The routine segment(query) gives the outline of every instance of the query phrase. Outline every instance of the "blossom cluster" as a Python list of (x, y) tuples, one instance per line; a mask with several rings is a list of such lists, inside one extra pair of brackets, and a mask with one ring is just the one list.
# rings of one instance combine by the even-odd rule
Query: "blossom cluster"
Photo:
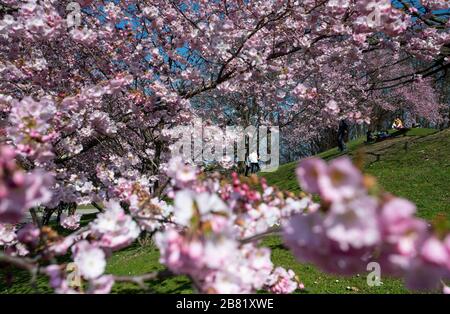
[(286, 294), (291, 293), (300, 288), (302, 289), (303, 284), (297, 282), (295, 274), (292, 270), (287, 270), (281, 267), (276, 267), (268, 278), (266, 283), (269, 287), (269, 291), (273, 293), (280, 294)]
[[(54, 0), (47, 1), (43, 4), (38, 4), (37, 0), (32, 0), (21, 3), (17, 17), (15, 18), (11, 15), (6, 15), (0, 22), (0, 35), (4, 35), (13, 37), (22, 36), (31, 41), (38, 41), (44, 39), (48, 39), (55, 38), (59, 33), (63, 25), (63, 20), (53, 6)], [(19, 1), (10, 1), (12, 5)]]
[(158, 197), (153, 197), (149, 191), (150, 185), (149, 179), (141, 178), (141, 180), (131, 182), (130, 180), (120, 179), (114, 190), (115, 195), (120, 199), (126, 202), (131, 215), (139, 225), (141, 229), (147, 232), (152, 233), (166, 225), (172, 223), (173, 207)]
[(90, 230), (95, 238), (99, 246), (115, 250), (128, 246), (140, 235), (140, 229), (137, 223), (133, 220), (131, 216), (126, 214), (123, 209), (117, 201), (111, 201), (107, 203), (105, 212), (98, 214), (96, 219), (90, 224)]
[[(228, 180), (217, 174), (204, 175), (188, 165), (177, 162), (171, 169), (174, 179), (168, 196), (174, 200), (173, 206), (150, 196), (139, 184), (122, 184), (116, 195), (122, 197), (104, 203), (104, 210), (84, 228), (79, 229), (79, 215), (61, 216), (62, 227), (78, 231), (64, 237), (47, 228), (37, 228), (33, 223), (21, 227), (3, 222), (0, 225), (0, 245), (5, 247), (7, 254), (14, 256), (26, 255), (38, 249), (47, 259), (72, 252), (73, 263), (68, 265), (51, 264), (45, 271), (49, 277), (51, 286), (59, 293), (109, 293), (114, 283), (114, 276), (105, 273), (107, 259), (113, 251), (129, 246), (145, 231), (155, 235), (155, 242), (160, 251), (160, 262), (175, 274), (185, 274), (191, 279), (195, 289), (205, 293), (252, 293), (262, 289), (275, 293), (290, 293), (305, 288), (293, 271), (273, 265), (270, 249), (260, 245), (262, 237), (281, 230), (286, 244), (300, 262), (312, 263), (327, 272), (349, 275), (364, 271), (368, 262), (376, 261), (381, 264), (385, 273), (405, 278), (407, 287), (413, 289), (435, 289), (441, 285), (441, 281), (449, 278), (450, 236), (436, 232), (421, 219), (414, 217), (415, 207), (411, 202), (380, 191), (373, 178), (364, 175), (344, 156), (328, 163), (318, 158), (303, 159), (296, 171), (302, 190), (301, 197), (281, 191), (257, 177), (243, 178), (234, 173)], [(194, 173), (188, 180), (177, 181), (187, 173)], [(319, 194), (320, 204), (312, 201), (312, 194)]]
[[(109, 293), (114, 283), (114, 279), (112, 275), (104, 274), (107, 260), (113, 250), (117, 250), (128, 246), (136, 240), (141, 231), (137, 223), (133, 220), (131, 216), (126, 214), (118, 201), (111, 200), (105, 203), (105, 211), (97, 215), (96, 219), (89, 223), (86, 230), (80, 233), (74, 233), (64, 238), (57, 239), (49, 246), (47, 254), (56, 255), (65, 255), (71, 248), (73, 260), (73, 269), (54, 264), (47, 267), (47, 274), (50, 278), (50, 283), (57, 293)], [(62, 225), (69, 229), (76, 229), (79, 225), (79, 216), (74, 215), (66, 217), (62, 220)], [(82, 279), (87, 281), (89, 285), (88, 291), (83, 291)]]
[(81, 215), (80, 214), (76, 214), (68, 215), (64, 213), (63, 212), (60, 218), (61, 224), (61, 226), (64, 228), (71, 230), (75, 230), (79, 228), (80, 224)]
[[(280, 225), (284, 213), (283, 209), (291, 211), (300, 210), (307, 206), (308, 202), (296, 204), (293, 197), (286, 202), (283, 194), (267, 186), (264, 180), (258, 183), (258, 179), (253, 177), (254, 183), (245, 183), (233, 172), (230, 184), (226, 183), (217, 176), (208, 177), (203, 180), (197, 177), (195, 169), (191, 166), (177, 162), (170, 167), (175, 185), (171, 194), (174, 199), (172, 224), (157, 233), (155, 239), (161, 253), (161, 262), (174, 272), (190, 276), (196, 288), (201, 292), (216, 293), (250, 293), (262, 289), (280, 293), (291, 293), (299, 287), (298, 281), (293, 280), (292, 271), (288, 272), (282, 268), (275, 268), (270, 258), (270, 249), (257, 246), (258, 241), (245, 241), (246, 238), (268, 231), (272, 227)], [(255, 189), (255, 184), (266, 189), (264, 193)]]
[(404, 199), (392, 196), (379, 190), (375, 185), (374, 179), (368, 176), (363, 176), (347, 157), (341, 157), (328, 163), (318, 158), (306, 159), (300, 163), (297, 172), (301, 187), (306, 192), (320, 195), (321, 205), (317, 209), (293, 216), (284, 226), (284, 240), (300, 262), (311, 262), (328, 272), (347, 275), (358, 273), (364, 270), (369, 262), (378, 261), (385, 273), (405, 277), (407, 288), (421, 290), (439, 289), (442, 280), (448, 279), (450, 274), (449, 262), (450, 258), (450, 235), (442, 235), (428, 226), (426, 222), (414, 216), (416, 209), (414, 204)]
[(0, 247), (3, 247), (6, 253), (11, 256), (25, 256), (29, 255), (32, 250), (39, 244), (41, 232), (35, 225), (31, 224), (27, 224), (23, 226), (19, 227), (17, 225), (0, 223)]
[(19, 167), (15, 159), (16, 153), (12, 147), (6, 146), (0, 147), (0, 196), (1, 200), (0, 207), (0, 222), (13, 223), (19, 223), (23, 216), (25, 211), (32, 207), (44, 204), (50, 200), (52, 196), (50, 190), (53, 180), (51, 175), (42, 170), (35, 170), (27, 172)]
[(56, 138), (57, 134), (52, 126), (56, 111), (56, 107), (53, 101), (48, 98), (43, 98), (36, 102), (32, 97), (27, 97), (19, 101), (13, 101), (11, 105), (11, 109), (9, 117), (11, 125), (8, 129), (9, 134), (17, 144), (18, 152), (41, 164), (52, 159), (54, 155), (53, 154), (50, 142)]
[(368, 33), (373, 30), (382, 31), (389, 35), (394, 36), (398, 35), (405, 31), (409, 25), (409, 21), (407, 16), (393, 6), (390, 0), (370, 0), (368, 1), (357, 1), (357, 8), (361, 14), (356, 20), (354, 24), (359, 33)]

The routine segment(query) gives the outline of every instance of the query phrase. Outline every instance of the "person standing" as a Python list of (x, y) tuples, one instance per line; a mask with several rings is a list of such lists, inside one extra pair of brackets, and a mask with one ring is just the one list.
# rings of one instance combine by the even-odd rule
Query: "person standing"
[(338, 130), (338, 148), (340, 152), (342, 152), (346, 150), (345, 138), (348, 133), (349, 129), (348, 123), (347, 123), (346, 119), (342, 119), (341, 121), (340, 119)]
[(256, 151), (252, 151), (254, 152), (250, 153), (249, 158), (250, 163), (251, 173), (255, 173), (259, 171), (259, 159), (257, 154)]
[(250, 171), (250, 162), (248, 154), (245, 160), (245, 176), (248, 176), (248, 172)]

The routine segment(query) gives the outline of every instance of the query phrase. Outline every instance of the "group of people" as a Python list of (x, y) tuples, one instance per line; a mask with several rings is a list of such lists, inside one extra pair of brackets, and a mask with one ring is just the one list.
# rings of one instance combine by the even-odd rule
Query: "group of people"
[[(391, 134), (386, 130), (379, 131), (375, 132), (368, 130), (366, 134), (367, 138), (367, 142), (371, 142), (383, 140), (390, 137), (395, 136), (406, 133), (407, 129), (399, 115), (394, 120), (392, 124), (392, 128), (398, 132)], [(345, 138), (348, 136), (349, 128), (348, 122), (344, 119), (339, 122), (338, 133), (338, 148), (340, 152), (344, 152), (347, 148), (345, 142)], [(417, 125), (413, 123), (413, 127), (417, 127)]]
[[(373, 132), (369, 130), (367, 132), (367, 142), (371, 142), (384, 140), (384, 139), (399, 135), (404, 134), (409, 130), (404, 124), (400, 117), (398, 115), (394, 120), (391, 126), (391, 128), (397, 131), (391, 134), (386, 130), (379, 131), (375, 132)], [(416, 127), (416, 124), (413, 124), (413, 127)]]
[(367, 143), (379, 141), (383, 140), (390, 137), (390, 134), (385, 130), (374, 132), (368, 130), (366, 134), (367, 138), (367, 140), (366, 138)]
[[(349, 125), (346, 119), (342, 119), (339, 123), (338, 132), (338, 148), (341, 153), (347, 150), (345, 142), (349, 132)], [(257, 173), (260, 169), (259, 163), (259, 159), (258, 155), (256, 151), (252, 151), (247, 157), (245, 167), (245, 174), (247, 177), (249, 173)], [(382, 140), (391, 137), (388, 131), (384, 130), (383, 131), (373, 132), (369, 130), (366, 132), (367, 138), (367, 142), (370, 142)], [(400, 117), (396, 117), (393, 122), (392, 129), (399, 131), (407, 130), (404, 125)]]

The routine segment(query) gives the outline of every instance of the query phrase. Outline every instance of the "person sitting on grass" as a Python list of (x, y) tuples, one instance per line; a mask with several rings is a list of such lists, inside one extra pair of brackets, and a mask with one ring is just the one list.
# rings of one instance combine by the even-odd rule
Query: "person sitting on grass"
[(400, 117), (397, 117), (394, 121), (392, 125), (392, 128), (398, 130), (400, 130), (404, 128), (404, 126), (402, 120), (401, 121)]
[(366, 142), (369, 143), (374, 142), (376, 139), (374, 135), (371, 130), (368, 130), (366, 134), (367, 138)]
[(385, 130), (377, 132), (376, 137), (376, 141), (381, 141), (390, 137), (389, 133)]

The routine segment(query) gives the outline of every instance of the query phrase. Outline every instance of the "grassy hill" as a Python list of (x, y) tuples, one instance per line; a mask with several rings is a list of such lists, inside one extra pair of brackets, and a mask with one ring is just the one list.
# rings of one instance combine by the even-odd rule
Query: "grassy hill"
[[(364, 137), (348, 143), (348, 150), (346, 154), (353, 158), (357, 154), (362, 154), (365, 164), (364, 171), (375, 176), (386, 190), (400, 196), (408, 198), (417, 204), (419, 216), (429, 219), (440, 213), (450, 214), (450, 129), (439, 132), (432, 129), (413, 129), (405, 135), (373, 144), (366, 144)], [(263, 174), (269, 184), (274, 185), (286, 190), (296, 192), (300, 189), (295, 176), (296, 162), (281, 165), (276, 172)], [(318, 154), (318, 156), (328, 160), (344, 155), (335, 148)]]
[[(449, 219), (450, 205), (450, 130), (439, 131), (428, 129), (413, 129), (404, 136), (373, 144), (365, 144), (363, 138), (350, 142), (347, 154), (353, 157), (363, 153), (366, 172), (376, 176), (383, 187), (388, 191), (411, 200), (417, 204), (420, 217), (431, 219), (441, 212)], [(307, 288), (300, 293), (407, 293), (400, 280), (382, 277), (383, 285), (376, 287), (369, 287), (366, 282), (366, 272), (352, 277), (331, 276), (316, 270), (313, 266), (299, 264), (284, 246), (278, 237), (273, 236), (264, 240), (263, 244), (272, 248), (273, 260), (276, 265), (293, 269)], [(119, 275), (135, 275), (164, 268), (158, 262), (159, 254), (155, 247), (151, 243), (143, 245), (138, 244), (116, 253), (108, 261), (107, 272)], [(262, 174), (269, 183), (297, 193), (299, 188), (295, 175), (296, 162), (280, 166), (277, 172)], [(152, 291), (159, 293), (192, 293), (190, 283), (184, 275), (166, 280), (149, 283)], [(16, 284), (10, 286), (5, 285), (6, 273), (0, 269), (0, 293), (29, 293), (36, 291), (29, 286), (29, 274), (16, 270), (11, 281)], [(131, 284), (119, 284), (112, 290), (117, 293), (136, 293), (141, 291)], [(337, 149), (331, 149), (318, 155), (327, 160), (341, 156)], [(50, 292), (46, 278), (39, 278), (37, 286), (39, 292)], [(86, 224), (90, 217), (83, 217)]]
[[(348, 150), (346, 154), (353, 158), (357, 155), (363, 156), (364, 164), (364, 171), (375, 176), (385, 190), (408, 199), (416, 203), (418, 210), (418, 216), (430, 220), (439, 215), (444, 215), (449, 223), (450, 219), (450, 129), (439, 132), (432, 129), (412, 129), (406, 135), (371, 144), (364, 143), (365, 139), (361, 138), (348, 143)], [(383, 285), (379, 287), (369, 287), (366, 283), (366, 274), (349, 278), (331, 276), (321, 273), (311, 266), (296, 264), (290, 253), (283, 248), (279, 239), (272, 237), (265, 242), (273, 249), (274, 260), (283, 266), (290, 267), (297, 272), (311, 293), (406, 293), (401, 281), (382, 277)], [(298, 161), (280, 166), (276, 172), (263, 174), (270, 185), (276, 185), (282, 189), (296, 192), (300, 190), (295, 174), (295, 169)], [(328, 160), (344, 155), (335, 148), (317, 155)]]

